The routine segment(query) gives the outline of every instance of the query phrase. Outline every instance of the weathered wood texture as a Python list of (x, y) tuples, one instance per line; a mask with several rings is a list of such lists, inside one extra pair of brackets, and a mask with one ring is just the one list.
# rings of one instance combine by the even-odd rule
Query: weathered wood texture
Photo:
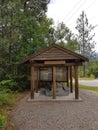
[(49, 47), (47, 47), (44, 49), (40, 51), (39, 52), (29, 56), (22, 61), (22, 63), (31, 62), (35, 60), (47, 60), (45, 61), (50, 60), (71, 60), (71, 59), (75, 60), (79, 60), (80, 62), (81, 63), (89, 60), (85, 57), (69, 50), (58, 45), (54, 44), (50, 45)]
[(79, 98), (79, 94), (78, 83), (78, 66), (74, 66), (74, 70), (75, 76), (74, 74), (75, 78), (75, 99), (78, 99)]
[(69, 82), (70, 78), (70, 66), (68, 66), (67, 69), (67, 86), (69, 87), (70, 86)]
[(44, 64), (47, 65), (61, 65), (61, 64), (65, 65), (65, 61), (45, 61)]
[(53, 60), (56, 59), (54, 60), (59, 59), (79, 59), (73, 55), (70, 54), (65, 52), (65, 51), (59, 49), (55, 47), (52, 48), (44, 52), (39, 55), (38, 55), (32, 59), (35, 60)]
[(73, 88), (72, 75), (72, 66), (70, 66), (70, 90), (71, 94), (73, 92)]
[(34, 66), (31, 65), (31, 99), (34, 99)]
[(56, 99), (56, 68), (57, 67), (53, 66), (53, 99)]
[(81, 63), (66, 63), (66, 61), (64, 65), (63, 63), (61, 64), (50, 64), (38, 63), (33, 63), (33, 66), (36, 67), (47, 67), (55, 65), (56, 66), (66, 67), (67, 66), (72, 66), (76, 65), (81, 66)]
[[(67, 82), (67, 86), (70, 87), (70, 92), (73, 92), (72, 75), (72, 66), (74, 66), (75, 80), (75, 99), (78, 99), (79, 98), (78, 81), (78, 66), (82, 65), (83, 62), (88, 61), (88, 58), (85, 57), (69, 50), (58, 45), (54, 44), (51, 45), (40, 51), (35, 54), (29, 56), (22, 61), (22, 63), (30, 63), (34, 66), (31, 66), (31, 98), (34, 98), (34, 68), (39, 67), (37, 68), (44, 67), (50, 67), (50, 65), (53, 69), (53, 74), (52, 72), (53, 76), (52, 74), (53, 80), (52, 82), (53, 86), (53, 99), (57, 98), (56, 97), (56, 69), (57, 65), (59, 67), (63, 66), (61, 67), (67, 67), (67, 72), (66, 76), (67, 76), (66, 80)], [(40, 72), (38, 72), (39, 74), (37, 74), (37, 86), (36, 91), (38, 91), (39, 81), (40, 81), (42, 80), (38, 77), (40, 77)], [(63, 75), (65, 74), (62, 71)]]
[(39, 74), (39, 68), (37, 68), (37, 79), (36, 83), (37, 81), (36, 88), (36, 93), (38, 93), (39, 85), (39, 77), (40, 79)]

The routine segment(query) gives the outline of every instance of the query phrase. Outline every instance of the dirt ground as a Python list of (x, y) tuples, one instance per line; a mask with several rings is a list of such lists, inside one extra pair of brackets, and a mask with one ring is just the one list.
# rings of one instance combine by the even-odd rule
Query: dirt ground
[(14, 123), (15, 124), (13, 130), (98, 130), (98, 95), (94, 93), (87, 91), (82, 90), (81, 92), (80, 90), (80, 97), (81, 97), (83, 101), (81, 102), (67, 102), (63, 101), (55, 102), (28, 102), (27, 99), (29, 98), (29, 94), (28, 94), (19, 102), (17, 104), (14, 108), (10, 116), (11, 119)]

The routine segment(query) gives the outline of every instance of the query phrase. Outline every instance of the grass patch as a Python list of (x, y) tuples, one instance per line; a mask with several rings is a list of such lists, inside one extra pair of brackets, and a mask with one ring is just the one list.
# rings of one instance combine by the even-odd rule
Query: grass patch
[(82, 77), (84, 78), (79, 78), (79, 80), (94, 80), (96, 78), (92, 78)]
[(87, 86), (83, 85), (79, 85), (79, 88), (82, 89), (93, 91), (97, 93), (98, 93), (98, 87)]
[(4, 130), (2, 129), (6, 130), (4, 129), (8, 130), (12, 130), (14, 125), (13, 122), (7, 120), (8, 116), (12, 110), (14, 105), (15, 105), (15, 103), (21, 99), (24, 95), (25, 93), (12, 92), (8, 92), (8, 93), (5, 91), (0, 91), (0, 130)]
[(12, 108), (17, 101), (22, 97), (22, 94), (17, 92), (15, 93), (0, 93), (0, 114), (5, 116), (6, 117), (7, 117), (12, 109)]
[(2, 107), (4, 105), (13, 105), (15, 101), (15, 98), (16, 100), (18, 95), (19, 97), (19, 94), (5, 93), (0, 93), (0, 107)]

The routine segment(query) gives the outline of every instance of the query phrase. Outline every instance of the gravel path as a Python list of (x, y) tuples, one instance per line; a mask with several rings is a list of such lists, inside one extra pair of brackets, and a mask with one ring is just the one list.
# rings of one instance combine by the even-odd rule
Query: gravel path
[(87, 91), (82, 90), (81, 92), (80, 90), (80, 95), (83, 100), (82, 102), (27, 102), (27, 99), (29, 95), (27, 93), (27, 96), (20, 101), (15, 107), (13, 111), (10, 115), (15, 124), (15, 126), (14, 130), (98, 130), (98, 95), (94, 93)]
[(79, 80), (79, 84), (90, 86), (98, 87), (98, 79), (93, 79), (95, 80)]

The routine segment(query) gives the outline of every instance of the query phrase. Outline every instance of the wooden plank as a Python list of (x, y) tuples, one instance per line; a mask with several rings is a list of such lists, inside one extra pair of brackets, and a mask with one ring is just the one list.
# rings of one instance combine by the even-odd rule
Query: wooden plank
[(56, 66), (75, 66), (76, 65), (81, 66), (83, 64), (79, 63), (66, 63), (66, 60), (64, 64), (50, 64), (38, 63), (33, 63), (33, 66), (36, 67), (45, 67), (46, 66), (47, 67), (55, 65)]
[(87, 58), (83, 56), (68, 50), (59, 46), (55, 44), (54, 45), (50, 45), (50, 46), (40, 51), (39, 52), (28, 57), (23, 60), (22, 63), (27, 62), (28, 62), (33, 59), (34, 60), (41, 60), (48, 59), (50, 60), (55, 59), (53, 60), (58, 59), (63, 59), (61, 60), (66, 59), (79, 59), (82, 61), (80, 62), (87, 61), (89, 60)]
[(74, 65), (82, 66), (82, 63), (66, 63), (66, 66), (76, 66)]
[(70, 92), (72, 93), (73, 92), (73, 88), (72, 77), (72, 66), (70, 66)]
[(34, 99), (34, 66), (31, 65), (31, 99)]
[(44, 64), (47, 65), (56, 65), (65, 64), (65, 61), (45, 61)]
[(56, 99), (56, 68), (57, 67), (53, 66), (53, 99)]
[[(52, 67), (53, 65), (54, 64), (48, 65), (50, 64), (45, 65), (47, 64), (33, 64), (34, 67)], [(65, 64), (57, 64), (59, 65), (54, 65), (60, 67), (65, 67), (67, 65)]]
[(49, 59), (54, 58), (58, 58), (62, 59), (62, 57), (65, 59), (76, 59), (78, 58), (74, 56), (74, 53), (73, 55), (69, 53), (65, 52), (67, 51), (63, 51), (60, 49), (58, 49), (54, 47), (42, 53), (34, 58), (35, 60), (35, 58), (38, 59), (48, 58), (46, 59), (51, 58)]
[(78, 83), (78, 66), (74, 66), (75, 76), (75, 99), (78, 99), (79, 98), (79, 94)]

